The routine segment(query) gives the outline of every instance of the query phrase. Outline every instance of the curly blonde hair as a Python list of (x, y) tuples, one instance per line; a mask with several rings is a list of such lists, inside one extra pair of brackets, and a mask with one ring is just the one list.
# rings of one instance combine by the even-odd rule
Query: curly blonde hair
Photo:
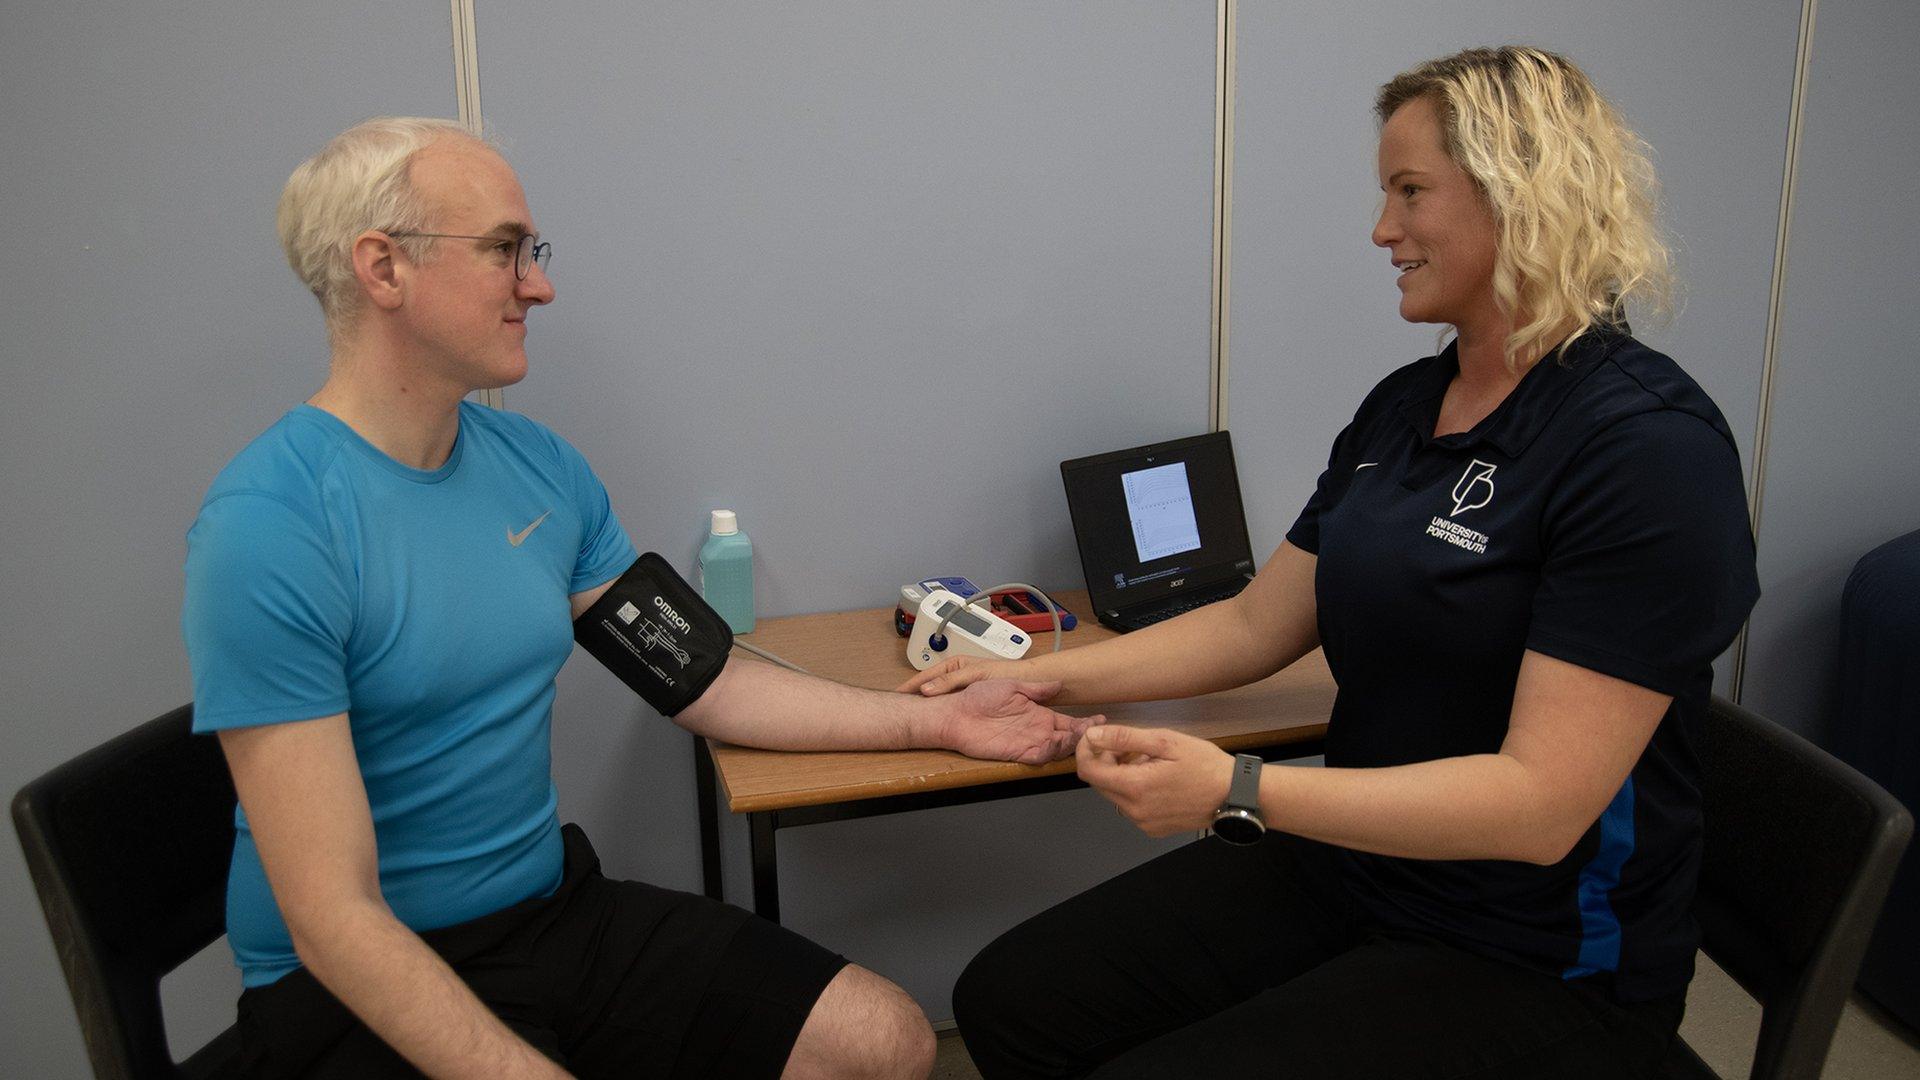
[(1473, 179), (1490, 206), (1499, 235), (1492, 283), (1497, 304), (1517, 322), (1504, 347), (1509, 365), (1561, 343), (1561, 349), (1596, 326), (1623, 325), (1628, 300), (1661, 315), (1671, 312), (1674, 290), (1670, 254), (1655, 222), (1657, 185), (1645, 145), (1573, 62), (1557, 54), (1531, 47), (1473, 48), (1419, 65), (1382, 86), (1374, 110), (1382, 126), (1401, 106), (1418, 97), (1431, 100), (1439, 114), (1448, 156)]

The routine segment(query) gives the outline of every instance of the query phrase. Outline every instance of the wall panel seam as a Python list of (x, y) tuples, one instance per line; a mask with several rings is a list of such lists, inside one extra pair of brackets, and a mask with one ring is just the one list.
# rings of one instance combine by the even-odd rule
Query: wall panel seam
[[(484, 124), (480, 106), (479, 61), (474, 0), (450, 0), (454, 84), (459, 123), (477, 137), (484, 137)], [(504, 407), (503, 391), (498, 388), (487, 388), (478, 392), (481, 403), (496, 409)]]
[(1228, 371), (1231, 205), (1234, 112), (1236, 0), (1219, 0), (1217, 11), (1215, 99), (1213, 221), (1210, 314), (1209, 431), (1219, 431), (1228, 424)]
[[(1764, 500), (1774, 381), (1777, 366), (1779, 335), (1788, 265), (1790, 232), (1800, 153), (1804, 104), (1807, 90), (1818, 0), (1803, 0), (1786, 139), (1784, 167), (1763, 356), (1749, 490), (1750, 528), (1758, 547)], [(1741, 701), (1751, 618), (1736, 639), (1728, 695), (1736, 702)]]

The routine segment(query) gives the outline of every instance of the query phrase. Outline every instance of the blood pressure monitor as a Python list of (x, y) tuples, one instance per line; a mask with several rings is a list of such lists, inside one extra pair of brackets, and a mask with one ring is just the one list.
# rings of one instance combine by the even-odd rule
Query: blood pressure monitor
[(956, 656), (971, 656), (996, 660), (1017, 660), (1024, 656), (1031, 645), (1031, 635), (989, 611), (987, 598), (982, 597), (979, 606), (966, 606), (964, 599), (944, 589), (930, 589), (920, 602), (907, 646), (907, 659), (917, 670), (924, 670), (943, 660)]

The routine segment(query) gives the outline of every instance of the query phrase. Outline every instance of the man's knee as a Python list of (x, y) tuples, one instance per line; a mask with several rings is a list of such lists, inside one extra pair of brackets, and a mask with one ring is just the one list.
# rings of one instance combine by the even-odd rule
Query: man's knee
[(925, 1015), (915, 1000), (897, 985), (865, 969), (849, 964), (833, 979), (813, 1007), (796, 1042), (783, 1077), (787, 1080), (808, 1080), (813, 1077), (890, 1079), (927, 1077), (933, 1067), (935, 1040)]

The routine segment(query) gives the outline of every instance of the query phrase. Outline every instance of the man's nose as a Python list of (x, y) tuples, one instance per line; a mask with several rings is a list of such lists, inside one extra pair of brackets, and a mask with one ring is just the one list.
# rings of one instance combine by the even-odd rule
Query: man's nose
[(535, 304), (550, 304), (555, 298), (557, 291), (541, 265), (536, 261), (529, 269), (526, 278), (520, 281), (518, 291), (520, 295)]

